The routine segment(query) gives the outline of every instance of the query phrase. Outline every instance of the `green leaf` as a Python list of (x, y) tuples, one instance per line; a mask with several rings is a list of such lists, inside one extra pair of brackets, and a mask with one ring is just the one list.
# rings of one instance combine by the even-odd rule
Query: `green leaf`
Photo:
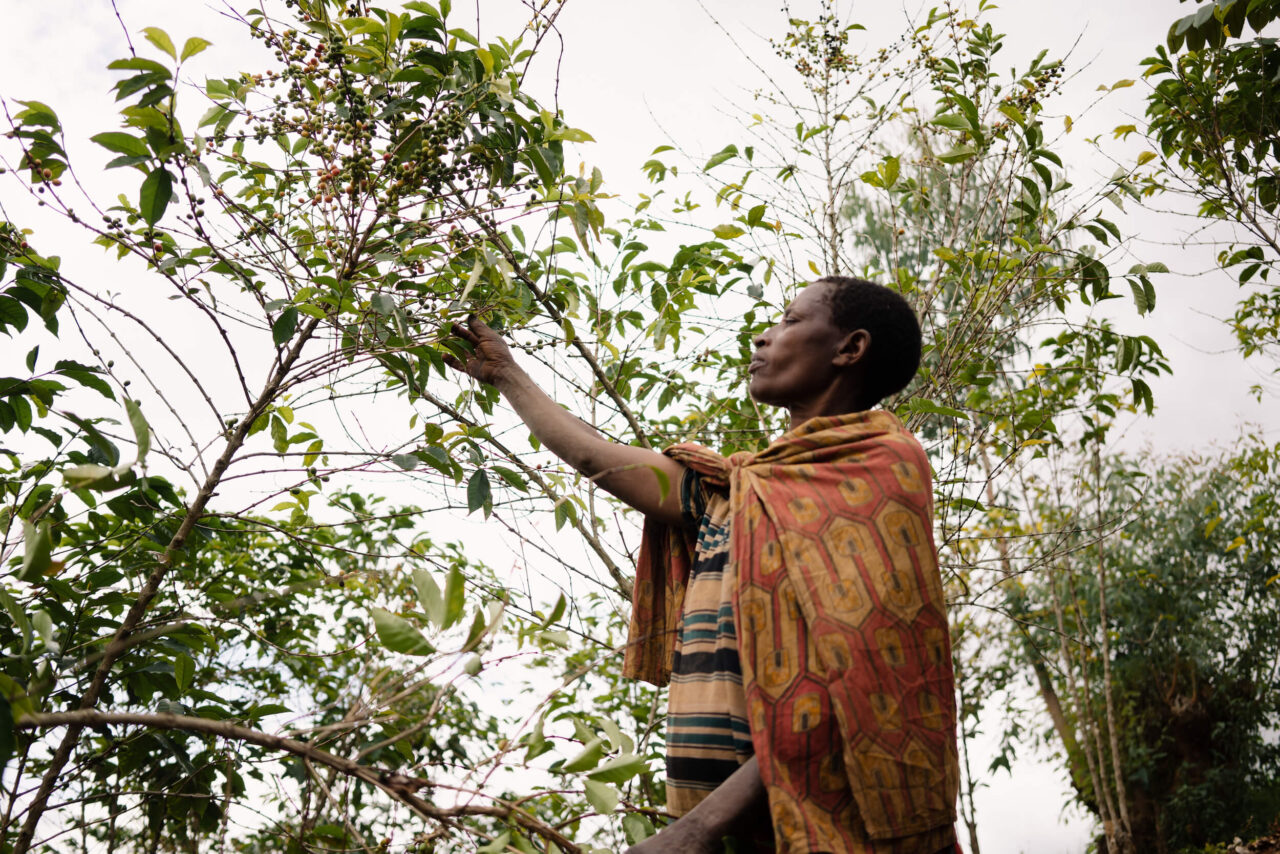
[(492, 511), (492, 490), (487, 474), (481, 469), (477, 469), (470, 478), (467, 485), (467, 493), (468, 513), (472, 513), (479, 509), (483, 509), (486, 519)]
[(568, 127), (563, 127), (547, 135), (547, 140), (560, 140), (577, 143), (595, 142), (594, 137), (584, 130)]
[(559, 174), (558, 162), (554, 154), (542, 147), (532, 147), (527, 150), (527, 154), (543, 186), (549, 189), (556, 185)]
[(94, 464), (86, 464), (68, 468), (63, 471), (64, 482), (72, 489), (93, 488), (97, 482), (114, 476), (115, 472), (113, 468), (109, 466)]
[(323, 449), (323, 440), (318, 439), (309, 445), (304, 457), (303, 464), (306, 467), (310, 467), (319, 457)]
[(17, 744), (14, 722), (25, 715), (34, 713), (34, 707), (22, 686), (9, 676), (0, 672), (0, 773), (4, 770), (5, 766), (15, 751)]
[(969, 98), (958, 92), (953, 92), (949, 95), (961, 107), (962, 113), (968, 122), (970, 130), (977, 131), (980, 127), (980, 117), (976, 106)]
[(417, 629), (406, 620), (381, 608), (371, 607), (370, 611), (378, 638), (387, 649), (409, 655), (432, 655), (436, 650)]
[(626, 838), (633, 846), (655, 834), (654, 828), (650, 820), (642, 814), (632, 812), (623, 816), (622, 823)]
[(172, 197), (173, 178), (163, 167), (158, 167), (150, 172), (142, 184), (140, 192), (139, 212), (149, 225), (155, 225), (162, 217)]
[(273, 414), (270, 419), (270, 435), (272, 439), (274, 449), (279, 453), (283, 453), (288, 450), (289, 445), (287, 433), (287, 428), (283, 420), (277, 415)]
[(945, 114), (935, 116), (929, 123), (952, 130), (962, 131), (969, 130), (969, 122), (962, 116), (954, 114)]
[(900, 174), (900, 165), (899, 158), (892, 156), (888, 156), (881, 165), (876, 168), (880, 174), (885, 188), (890, 188), (894, 186)]
[(723, 240), (730, 240), (745, 234), (745, 230), (734, 224), (724, 224), (716, 226), (712, 230), (716, 237)]
[(938, 155), (938, 160), (944, 163), (950, 164), (959, 163), (972, 157), (977, 153), (977, 149), (971, 145), (962, 145), (954, 148), (947, 152)]
[(524, 759), (527, 762), (551, 749), (551, 745), (545, 737), (544, 730), (546, 712), (544, 711), (532, 729), (522, 740), (527, 746)]
[(202, 38), (196, 37), (191, 37), (185, 41), (179, 60), (184, 61), (196, 55), (212, 45), (212, 43)]
[(708, 171), (734, 157), (738, 156), (739, 152), (736, 145), (730, 144), (712, 156), (703, 167), (703, 171)]
[(584, 784), (585, 795), (588, 801), (597, 812), (603, 815), (611, 814), (616, 807), (619, 800), (619, 794), (615, 787), (606, 783), (588, 779)]
[(502, 854), (508, 850), (511, 842), (511, 835), (510, 831), (504, 831), (494, 837), (491, 842), (476, 849), (476, 854)]
[(969, 415), (960, 410), (938, 404), (931, 400), (920, 398), (916, 398), (909, 401), (905, 408), (909, 411), (936, 415), (967, 420)]
[(607, 761), (587, 775), (590, 779), (608, 783), (622, 783), (630, 779), (647, 768), (646, 762), (642, 757), (632, 754), (623, 754)]
[(666, 501), (671, 489), (671, 484), (670, 479), (666, 472), (656, 466), (648, 466), (654, 474), (658, 482), (660, 497), (660, 502)]
[(565, 762), (559, 769), (562, 773), (575, 773), (589, 770), (596, 767), (605, 752), (605, 740), (600, 737), (595, 737), (586, 743), (581, 751)]
[(272, 335), (274, 346), (280, 347), (291, 338), (296, 330), (298, 317), (298, 309), (292, 305), (281, 312), (272, 325)]
[(134, 432), (137, 445), (137, 463), (142, 465), (151, 447), (151, 432), (148, 423), (143, 415), (139, 406), (134, 400), (126, 398), (124, 403), (129, 421)]
[(1141, 281), (1131, 279), (1129, 282), (1137, 310), (1141, 316), (1151, 311), (1152, 307), (1147, 298), (1147, 293)]
[(1153, 394), (1147, 383), (1139, 378), (1135, 377), (1131, 379), (1135, 408), (1139, 406), (1143, 407), (1147, 415), (1152, 415), (1154, 411), (1154, 403)]
[(560, 530), (565, 524), (576, 521), (576, 512), (573, 503), (567, 496), (558, 500), (554, 507), (553, 512), (556, 530)]
[(177, 59), (176, 50), (171, 39), (165, 31), (156, 27), (147, 27), (142, 30), (147, 40), (172, 58)]
[(611, 748), (616, 749), (628, 754), (634, 752), (634, 741), (621, 730), (617, 723), (610, 719), (605, 718), (599, 723), (605, 732), (610, 744)]
[(393, 297), (387, 294), (379, 293), (372, 296), (370, 302), (371, 309), (384, 316), (391, 316), (395, 311), (396, 307), (396, 303)]
[(185, 693), (190, 685), (194, 674), (195, 667), (194, 662), (191, 657), (184, 653), (179, 653), (174, 661), (174, 678), (180, 691)]
[(512, 487), (523, 492), (528, 491), (528, 485), (526, 480), (518, 473), (504, 467), (498, 466), (493, 466), (492, 470), (500, 476), (502, 480)]
[(412, 578), (418, 597), (428, 621), (437, 626), (443, 626), (445, 615), (445, 599), (439, 587), (432, 574), (424, 569), (415, 569), (412, 573)]
[(391, 462), (403, 470), (408, 471), (414, 470), (421, 461), (413, 454), (395, 454), (390, 457)]
[(24, 653), (30, 648), (32, 637), (32, 627), (24, 611), (17, 602), (4, 588), (0, 586), (0, 602), (8, 613), (13, 623), (21, 632), (23, 636), (23, 643), (22, 652)]
[(563, 592), (558, 598), (549, 616), (542, 622), (542, 627), (545, 628), (553, 624), (563, 616), (567, 608), (567, 602)]
[(26, 691), (20, 683), (4, 673), (0, 673), (0, 698), (7, 702), (15, 721), (26, 715), (35, 714), (35, 708)]
[(997, 107), (998, 111), (1005, 115), (1020, 126), (1025, 126), (1026, 119), (1023, 113), (1015, 106), (1012, 103), (1004, 102)]
[(451, 626), (459, 620), (463, 612), (465, 603), (465, 579), (461, 570), (457, 565), (452, 565), (448, 574), (443, 596), (444, 606), (444, 612), (442, 627), (447, 628)]
[(1122, 336), (1120, 340), (1120, 345), (1117, 350), (1117, 373), (1123, 373), (1128, 369), (1135, 359), (1137, 355), (1137, 348), (1133, 338), (1126, 336)]
[(563, 630), (556, 630), (552, 631), (543, 631), (538, 634), (538, 638), (541, 642), (548, 643), (563, 649), (567, 649), (569, 645), (569, 636), (567, 632)]
[(127, 156), (149, 158), (150, 152), (144, 140), (122, 132), (108, 132), (94, 135), (90, 139), (110, 151)]
[(23, 523), (25, 548), (22, 564), (17, 576), (20, 580), (32, 583), (41, 580), (51, 564), (51, 553), (52, 545), (49, 521), (44, 521), (36, 525), (24, 519)]
[(462, 648), (465, 650), (471, 650), (475, 648), (479, 640), (485, 635), (488, 624), (482, 609), (477, 608), (474, 613), (472, 622), (468, 630), (467, 636)]
[(42, 609), (37, 609), (31, 612), (31, 623), (37, 635), (47, 649), (56, 652), (60, 651), (60, 646), (56, 640), (53, 622), (48, 612)]

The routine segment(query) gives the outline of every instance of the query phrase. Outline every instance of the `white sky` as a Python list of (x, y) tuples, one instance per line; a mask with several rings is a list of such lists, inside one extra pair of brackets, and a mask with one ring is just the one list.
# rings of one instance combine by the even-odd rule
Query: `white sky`
[[(564, 49), (552, 45), (536, 64), (531, 86), (537, 97), (549, 102), (558, 69), (558, 98), (570, 124), (590, 131), (598, 142), (582, 148), (581, 156), (604, 170), (608, 187), (627, 196), (646, 189), (638, 167), (656, 145), (672, 141), (693, 154), (706, 155), (739, 138), (738, 122), (760, 80), (746, 56), (769, 60), (766, 36), (779, 32), (786, 21), (776, 2), (571, 0), (559, 20)], [(1220, 321), (1238, 294), (1231, 280), (1215, 269), (1212, 251), (1187, 238), (1187, 219), (1142, 212), (1116, 218), (1123, 233), (1136, 235), (1129, 250), (1142, 261), (1163, 260), (1175, 273), (1157, 279), (1157, 311), (1146, 320), (1118, 307), (1117, 321), (1127, 332), (1150, 334), (1163, 344), (1175, 374), (1155, 385), (1158, 416), (1135, 423), (1123, 441), (1129, 446), (1147, 443), (1159, 449), (1193, 450), (1213, 441), (1228, 445), (1245, 424), (1258, 424), (1273, 441), (1280, 425), (1280, 394), (1255, 404), (1246, 391), (1265, 368), (1242, 363)], [(1077, 75), (1049, 110), (1074, 116), (1075, 130), (1059, 144), (1075, 166), (1107, 177), (1115, 168), (1081, 140), (1101, 133), (1112, 156), (1133, 159), (1141, 142), (1110, 143), (1111, 129), (1139, 115), (1143, 84), (1113, 94), (1095, 108), (1097, 86), (1140, 76), (1137, 62), (1162, 40), (1169, 23), (1191, 7), (1171, 0), (1084, 0), (1074, 3), (1012, 0), (986, 18), (1008, 35), (997, 66), (1021, 66), (1042, 48), (1068, 59), (1068, 71)], [(35, 98), (57, 109), (79, 151), (88, 154), (87, 135), (115, 127), (106, 62), (127, 54), (121, 30), (107, 0), (46, 0), (38, 4), (5, 0), (6, 48), (0, 55), (0, 93), (6, 98)], [(1062, 818), (1067, 785), (1050, 767), (1024, 758), (981, 795), (978, 806), (983, 854), (1080, 854), (1090, 831), (1077, 810)], [(138, 45), (142, 26), (161, 25), (179, 42), (190, 34), (209, 38), (215, 46), (189, 65), (192, 77), (253, 69), (239, 27), (221, 16), (216, 7), (183, 0), (118, 0), (119, 12)], [(852, 18), (868, 26), (870, 42), (898, 33), (910, 7), (855, 2)], [(506, 31), (505, 22), (523, 18), (512, 0), (482, 0), (482, 35), (491, 38)], [(475, 22), (459, 0), (454, 11), (470, 28)], [(101, 264), (96, 249), (75, 264)], [(812, 3), (795, 2), (795, 14), (808, 16)], [(1045, 126), (1060, 129), (1062, 120), (1050, 118)]]

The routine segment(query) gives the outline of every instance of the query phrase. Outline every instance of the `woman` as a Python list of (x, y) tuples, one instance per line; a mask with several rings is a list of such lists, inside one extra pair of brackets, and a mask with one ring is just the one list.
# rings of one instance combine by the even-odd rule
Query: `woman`
[(609, 441), (547, 397), (517, 364), (500, 336), (476, 319), (457, 333), (474, 352), (452, 366), (496, 387), (545, 447), (645, 516), (625, 672), (658, 685), (670, 682), (668, 731), (668, 810), (681, 819), (632, 849), (635, 853), (719, 851), (723, 836), (753, 837), (753, 821), (767, 815), (778, 851), (925, 854), (953, 850), (957, 782), (953, 680), (945, 613), (932, 536), (930, 475), (925, 452), (892, 414), (870, 408), (908, 384), (918, 368), (922, 343), (917, 320), (902, 296), (882, 286), (846, 277), (826, 277), (803, 289), (776, 324), (758, 337), (748, 369), (752, 399), (788, 409), (791, 429), (762, 452), (725, 458), (692, 444), (657, 452)]

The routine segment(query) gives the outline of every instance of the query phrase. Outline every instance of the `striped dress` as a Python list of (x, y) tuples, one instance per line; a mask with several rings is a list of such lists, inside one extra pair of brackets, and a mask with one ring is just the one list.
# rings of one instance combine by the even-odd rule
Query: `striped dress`
[(753, 755), (733, 614), (733, 600), (736, 577), (729, 555), (730, 510), (727, 492), (708, 490), (697, 473), (687, 469), (681, 484), (681, 506), (687, 528), (697, 531), (696, 552), (685, 595), (681, 626), (676, 641), (669, 688), (667, 734), (667, 808), (673, 815), (684, 815)]

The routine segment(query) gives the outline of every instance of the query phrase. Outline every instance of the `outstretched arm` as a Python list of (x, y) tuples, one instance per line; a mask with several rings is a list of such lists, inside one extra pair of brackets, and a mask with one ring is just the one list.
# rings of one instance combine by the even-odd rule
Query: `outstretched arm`
[(453, 332), (474, 350), (464, 362), (451, 357), (444, 358), (447, 364), (497, 388), (540, 442), (564, 461), (627, 504), (648, 516), (673, 524), (681, 522), (679, 487), (685, 470), (683, 466), (665, 455), (646, 449), (610, 441), (548, 397), (515, 361), (506, 343), (498, 333), (473, 316), (466, 328), (455, 324)]
[(723, 851), (721, 841), (724, 836), (738, 832), (749, 833), (758, 821), (762, 811), (767, 815), (768, 807), (766, 793), (760, 777), (757, 758), (753, 756), (688, 813), (655, 835), (628, 849), (627, 854), (716, 854)]

